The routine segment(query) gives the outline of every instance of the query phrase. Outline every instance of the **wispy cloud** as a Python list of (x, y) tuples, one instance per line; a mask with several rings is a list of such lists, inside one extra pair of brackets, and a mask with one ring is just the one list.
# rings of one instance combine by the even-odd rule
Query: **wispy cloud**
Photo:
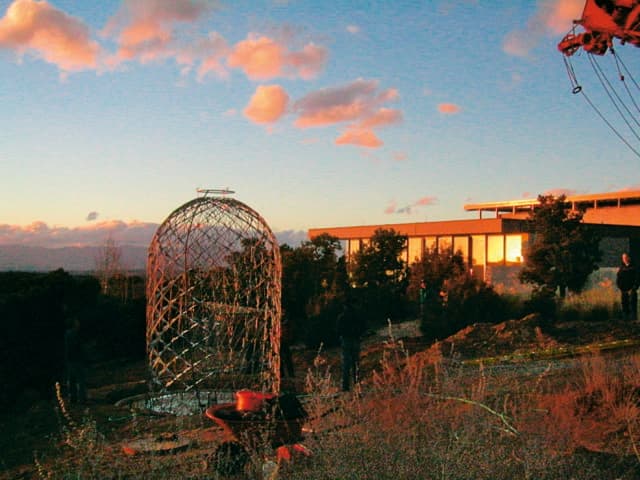
[(294, 111), (299, 115), (295, 123), (298, 127), (303, 128), (328, 125), (360, 119), (373, 114), (373, 109), (379, 105), (378, 96), (378, 81), (359, 79), (348, 84), (337, 87), (325, 88), (308, 94), (294, 103)]
[(584, 0), (539, 0), (536, 11), (528, 20), (525, 27), (509, 32), (503, 40), (503, 51), (510, 55), (525, 57), (548, 35), (557, 36), (568, 32), (571, 28), (574, 20), (580, 18), (584, 5)]
[(280, 85), (271, 85), (267, 86), (258, 86), (248, 105), (244, 111), (245, 116), (255, 123), (273, 123), (280, 119), (286, 112), (289, 101), (289, 97), (285, 90)]
[(300, 77), (306, 79), (314, 78), (323, 68), (327, 58), (327, 51), (324, 47), (309, 43), (300, 50), (292, 52), (288, 46), (272, 38), (250, 33), (247, 39), (236, 44), (230, 53), (227, 61), (230, 67), (237, 68), (243, 70), (247, 77), (253, 80), (265, 80), (280, 77)]
[[(45, 0), (14, 0), (0, 20), (0, 49), (12, 50), (19, 56), (30, 54), (56, 65), (64, 73), (90, 69), (114, 69), (127, 62), (146, 64), (169, 60), (175, 61), (184, 76), (195, 70), (199, 82), (211, 74), (227, 79), (231, 68), (240, 70), (251, 80), (265, 80), (279, 77), (313, 79), (321, 72), (328, 58), (328, 49), (311, 41), (304, 44), (285, 26), (273, 37), (250, 32), (245, 39), (231, 46), (219, 32), (199, 33), (196, 27), (220, 6), (218, 0), (123, 0), (118, 10), (106, 23), (95, 40), (84, 22), (54, 7)], [(101, 40), (106, 46), (115, 43), (115, 51), (110, 53), (96, 41)]]
[(217, 3), (206, 0), (185, 0), (178, 2), (171, 0), (124, 0), (119, 10), (108, 22), (103, 31), (105, 36), (116, 38), (118, 46), (117, 54), (113, 59), (114, 63), (127, 60), (137, 59), (143, 62), (151, 61), (170, 56), (175, 54), (175, 30), (180, 23), (191, 23), (201, 18), (215, 7)]
[[(195, 27), (220, 7), (217, 0), (123, 0), (114, 15), (109, 18), (97, 39), (116, 49), (110, 55), (91, 36), (89, 28), (81, 21), (52, 6), (45, 0), (14, 0), (0, 22), (0, 49), (11, 49), (21, 56), (27, 52), (58, 66), (63, 74), (85, 69), (114, 69), (126, 62), (145, 64), (170, 60), (177, 64), (183, 77), (194, 72), (199, 82), (212, 75), (227, 79), (233, 69), (241, 71), (251, 80), (258, 81), (282, 77), (311, 80), (322, 72), (328, 57), (328, 49), (312, 41), (301, 41), (299, 33), (287, 27), (273, 29), (270, 35), (249, 33), (245, 39), (232, 45), (220, 34), (213, 31), (203, 34)], [(294, 126), (298, 128), (340, 126), (334, 142), (338, 145), (352, 145), (376, 149), (384, 144), (377, 130), (402, 122), (402, 110), (391, 108), (387, 105), (400, 99), (396, 88), (381, 88), (376, 80), (357, 79), (349, 83), (310, 92), (291, 105), (287, 92), (278, 85), (258, 86), (244, 110), (245, 116), (254, 123), (272, 124), (288, 113), (294, 114)], [(351, 33), (359, 33), (359, 27), (353, 24), (346, 26)]]
[(176, 62), (184, 67), (182, 73), (186, 75), (195, 65), (199, 65), (197, 69), (197, 79), (201, 81), (210, 74), (214, 74), (220, 78), (228, 78), (228, 72), (225, 62), (230, 50), (226, 40), (218, 32), (210, 32), (206, 38), (202, 38), (191, 44), (185, 45), (175, 51)]
[(461, 107), (455, 104), (451, 103), (440, 103), (442, 104), (438, 104), (437, 108), (440, 113), (445, 114), (456, 114), (460, 112), (461, 111)]
[(387, 214), (392, 214), (396, 212), (397, 204), (395, 200), (393, 200), (389, 202), (388, 206), (384, 209), (384, 213)]
[(573, 189), (563, 188), (554, 188), (552, 189), (547, 190), (542, 194), (547, 195), (551, 195), (555, 197), (558, 197), (563, 195), (567, 196), (571, 196), (580, 193)]
[(308, 94), (294, 103), (293, 110), (298, 116), (295, 122), (295, 126), (302, 128), (325, 126), (350, 122), (336, 140), (336, 144), (341, 145), (348, 144), (373, 148), (381, 146), (382, 142), (375, 133), (373, 129), (401, 122), (403, 113), (399, 110), (382, 107), (384, 103), (395, 101), (399, 96), (396, 89), (379, 90), (378, 81), (358, 79), (348, 84), (336, 87), (322, 89)]
[(352, 24), (351, 24), (346, 27), (347, 32), (348, 32), (354, 35), (355, 35), (361, 32), (359, 31), (361, 30), (359, 26)]
[[(159, 225), (155, 223), (132, 221), (111, 220), (74, 228), (54, 226), (50, 226), (46, 223), (39, 221), (23, 226), (0, 224), (0, 245), (14, 245), (33, 246), (53, 248), (75, 246), (79, 247), (92, 246), (102, 246), (109, 237), (119, 245), (130, 245), (148, 247)], [(292, 246), (298, 246), (300, 242), (307, 239), (306, 231), (288, 230), (273, 232), (279, 243), (287, 243)]]
[(393, 155), (393, 160), (397, 162), (402, 162), (407, 160), (408, 156), (406, 152), (394, 152)]
[(409, 204), (403, 207), (397, 208), (397, 205), (395, 201), (392, 201), (385, 210), (385, 214), (410, 214), (414, 212), (416, 208), (420, 208), (433, 205), (437, 205), (438, 201), (437, 197), (431, 196), (424, 196)]
[(112, 238), (121, 244), (144, 245), (149, 244), (159, 224), (135, 221), (129, 222), (114, 220), (94, 223), (79, 227), (68, 227), (50, 226), (42, 221), (37, 221), (25, 226), (7, 225), (0, 225), (0, 245), (17, 244), (35, 246), (55, 247), (72, 246), (94, 246), (104, 244), (106, 238)]
[(372, 130), (348, 129), (339, 136), (334, 142), (338, 145), (354, 145), (369, 148), (377, 148), (383, 145), (383, 143)]
[(45, 1), (29, 0), (15, 0), (9, 7), (5, 15), (0, 21), (0, 48), (11, 50), (21, 56), (25, 54), (31, 54), (57, 66), (62, 72), (72, 72), (96, 68), (100, 51), (98, 43), (91, 39), (88, 27), (80, 20), (57, 9)]

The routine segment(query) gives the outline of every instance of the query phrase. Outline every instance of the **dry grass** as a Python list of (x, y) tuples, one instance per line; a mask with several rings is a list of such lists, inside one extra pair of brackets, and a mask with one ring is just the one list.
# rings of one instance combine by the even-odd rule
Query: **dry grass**
[[(639, 478), (637, 447), (639, 412), (636, 385), (640, 385), (639, 357), (633, 356), (623, 360), (592, 357), (579, 364), (581, 375), (573, 383), (550, 377), (546, 372), (519, 381), (518, 385), (511, 384), (514, 378), (489, 373), (481, 366), (472, 372), (465, 368), (443, 364), (440, 358), (403, 357), (402, 344), (391, 345), (381, 365), (359, 392), (333, 400), (342, 415), (326, 419), (325, 430), (307, 441), (316, 454), (304, 467), (292, 470), (286, 478), (341, 479), (556, 479), (561, 478), (590, 479)], [(339, 427), (346, 417), (350, 420), (345, 428), (331, 428)], [(584, 402), (593, 398), (587, 409)], [(552, 391), (564, 383), (560, 391)]]
[[(427, 354), (411, 355), (401, 341), (391, 335), (382, 347), (382, 359), (353, 392), (339, 392), (339, 371), (322, 350), (307, 371), (303, 401), (310, 416), (304, 443), (313, 453), (310, 457), (295, 454), (292, 460), (271, 465), (270, 479), (394, 479), (474, 480), (549, 479), (640, 479), (640, 355), (600, 354), (567, 363), (563, 369), (537, 369), (532, 373), (477, 365), (471, 366), (447, 359), (434, 348)], [(162, 479), (166, 478), (219, 479), (212, 467), (211, 454), (225, 437), (200, 416), (152, 418), (134, 416), (116, 429), (102, 433), (91, 416), (69, 414), (60, 398), (60, 433), (54, 440), (56, 449), (46, 455), (36, 454), (34, 478), (59, 479)], [(193, 447), (179, 454), (125, 456), (120, 449), (124, 440), (170, 431), (193, 437)], [(266, 460), (274, 461), (277, 454), (265, 443), (253, 452), (244, 473), (234, 478), (261, 479)]]

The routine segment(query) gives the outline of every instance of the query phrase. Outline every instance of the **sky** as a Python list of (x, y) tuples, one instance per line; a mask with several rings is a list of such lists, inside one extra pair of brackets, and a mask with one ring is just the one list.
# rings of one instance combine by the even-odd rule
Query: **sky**
[[(558, 43), (581, 15), (583, 0), (480, 1), (476, 0), (405, 1), (199, 0), (0, 0), (0, 243), (51, 246), (102, 244), (108, 236), (122, 243), (145, 244), (171, 212), (197, 195), (197, 188), (234, 190), (234, 197), (259, 212), (279, 238), (301, 239), (309, 228), (474, 218), (478, 213), (464, 212), (464, 204), (537, 197), (541, 193), (583, 194), (640, 188), (637, 157), (598, 116), (614, 113), (586, 57), (580, 51), (570, 58), (577, 77), (598, 112), (580, 95), (574, 95)], [(615, 49), (631, 73), (640, 71), (640, 49), (628, 43)], [(615, 64), (605, 55), (602, 69), (616, 77)]]

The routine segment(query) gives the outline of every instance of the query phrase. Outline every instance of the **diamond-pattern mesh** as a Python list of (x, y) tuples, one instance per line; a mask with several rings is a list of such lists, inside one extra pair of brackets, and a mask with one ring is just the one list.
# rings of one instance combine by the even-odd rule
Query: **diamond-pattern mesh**
[(280, 289), (281, 265), (278, 245), (269, 227), (259, 214), (243, 203), (231, 198), (203, 196), (195, 199), (174, 210), (157, 230), (149, 248), (147, 272), (147, 353), (155, 388), (162, 390), (174, 389), (189, 390), (200, 388), (235, 389), (246, 388), (273, 392), (279, 390)]

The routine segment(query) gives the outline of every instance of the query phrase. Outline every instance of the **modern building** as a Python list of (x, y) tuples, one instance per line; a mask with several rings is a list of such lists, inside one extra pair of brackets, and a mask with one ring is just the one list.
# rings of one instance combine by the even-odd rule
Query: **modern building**
[[(405, 261), (412, 263), (420, 259), (426, 250), (461, 252), (471, 271), (485, 280), (495, 284), (512, 284), (521, 268), (526, 247), (536, 233), (528, 231), (526, 219), (539, 204), (538, 199), (528, 199), (463, 205), (465, 210), (478, 212), (478, 219), (339, 227), (311, 228), (308, 233), (310, 239), (327, 232), (341, 240), (348, 258), (365, 246), (377, 229), (392, 229), (408, 237), (408, 244), (403, 254)], [(566, 203), (573, 209), (584, 208), (583, 221), (597, 229), (602, 238), (601, 247), (604, 253), (600, 267), (613, 267), (619, 264), (621, 252), (629, 252), (633, 258), (640, 258), (640, 190), (596, 194), (567, 196)]]

